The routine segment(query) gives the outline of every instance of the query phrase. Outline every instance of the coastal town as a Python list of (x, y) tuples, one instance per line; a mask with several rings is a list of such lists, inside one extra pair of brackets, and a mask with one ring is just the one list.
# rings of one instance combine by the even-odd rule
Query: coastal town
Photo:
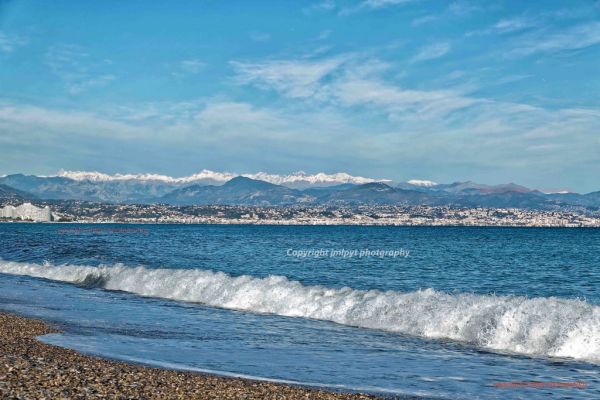
[(272, 207), (212, 205), (206, 206), (176, 206), (160, 204), (145, 205), (141, 204), (114, 204), (79, 202), (40, 202), (37, 206), (27, 202), (16, 206), (9, 204), (0, 209), (0, 221), (96, 223), (153, 223), (176, 224), (245, 224), (268, 225), (355, 225), (378, 226), (514, 226), (537, 227), (600, 227), (600, 215), (585, 214), (574, 211), (546, 211), (511, 208), (472, 208), (401, 205), (385, 206), (330, 207), (322, 206), (300, 207)]

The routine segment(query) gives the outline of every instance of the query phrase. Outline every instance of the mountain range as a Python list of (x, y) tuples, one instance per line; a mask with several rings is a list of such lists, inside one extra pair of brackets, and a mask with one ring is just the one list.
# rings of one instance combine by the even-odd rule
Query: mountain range
[(209, 205), (213, 204), (267, 206), (316, 205), (341, 206), (376, 205), (422, 205), (468, 207), (517, 208), (548, 210), (556, 210), (568, 208), (583, 208), (593, 211), (600, 210), (600, 192), (584, 194), (572, 193), (545, 193), (512, 183), (499, 185), (486, 185), (468, 181), (443, 184), (421, 180), (414, 180), (398, 183), (389, 180), (355, 177), (344, 173), (311, 175), (301, 172), (289, 175), (276, 175), (263, 173), (240, 175), (203, 170), (199, 173), (188, 177), (180, 178), (149, 174), (131, 175), (109, 175), (100, 173), (62, 171), (56, 176), (40, 176), (17, 174), (0, 177), (0, 199), (74, 200), (113, 203), (137, 203), (141, 204), (160, 203), (176, 205)]

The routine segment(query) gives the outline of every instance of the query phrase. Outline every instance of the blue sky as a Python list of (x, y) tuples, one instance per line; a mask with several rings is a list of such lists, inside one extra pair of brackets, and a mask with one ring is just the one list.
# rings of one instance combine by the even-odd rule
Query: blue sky
[(600, 190), (600, 3), (592, 1), (510, 1), (500, 2), (403, 0), (291, 1), (116, 1), (86, 2), (0, 0), (0, 174), (16, 173), (52, 174), (61, 169), (128, 173), (151, 172), (177, 176), (188, 175), (205, 168), (219, 171), (289, 173), (300, 170), (311, 173), (344, 171), (356, 175), (403, 180), (420, 178), (443, 182), (473, 180), (488, 183), (515, 182), (542, 189)]

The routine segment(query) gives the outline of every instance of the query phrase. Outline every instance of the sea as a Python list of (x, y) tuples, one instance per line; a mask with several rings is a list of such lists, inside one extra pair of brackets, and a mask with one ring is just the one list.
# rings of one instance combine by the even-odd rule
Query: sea
[(52, 322), (63, 332), (39, 337), (43, 342), (108, 358), (162, 367), (297, 384), (339, 391), (359, 391), (388, 396), (451, 399), (600, 399), (600, 229), (566, 228), (309, 226), (1, 223), (0, 228), (0, 309)]

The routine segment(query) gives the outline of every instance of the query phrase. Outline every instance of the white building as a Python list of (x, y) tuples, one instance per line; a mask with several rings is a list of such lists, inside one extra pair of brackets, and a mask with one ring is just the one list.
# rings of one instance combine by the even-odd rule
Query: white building
[(49, 206), (42, 208), (37, 207), (29, 203), (25, 203), (16, 207), (8, 205), (0, 209), (0, 217), (5, 218), (10, 218), (15, 219), (19, 218), (23, 220), (32, 220), (38, 222), (48, 222), (53, 220), (52, 212)]
[(15, 207), (11, 205), (8, 205), (0, 209), (0, 217), (3, 218), (13, 218), (13, 217), (15, 214)]

